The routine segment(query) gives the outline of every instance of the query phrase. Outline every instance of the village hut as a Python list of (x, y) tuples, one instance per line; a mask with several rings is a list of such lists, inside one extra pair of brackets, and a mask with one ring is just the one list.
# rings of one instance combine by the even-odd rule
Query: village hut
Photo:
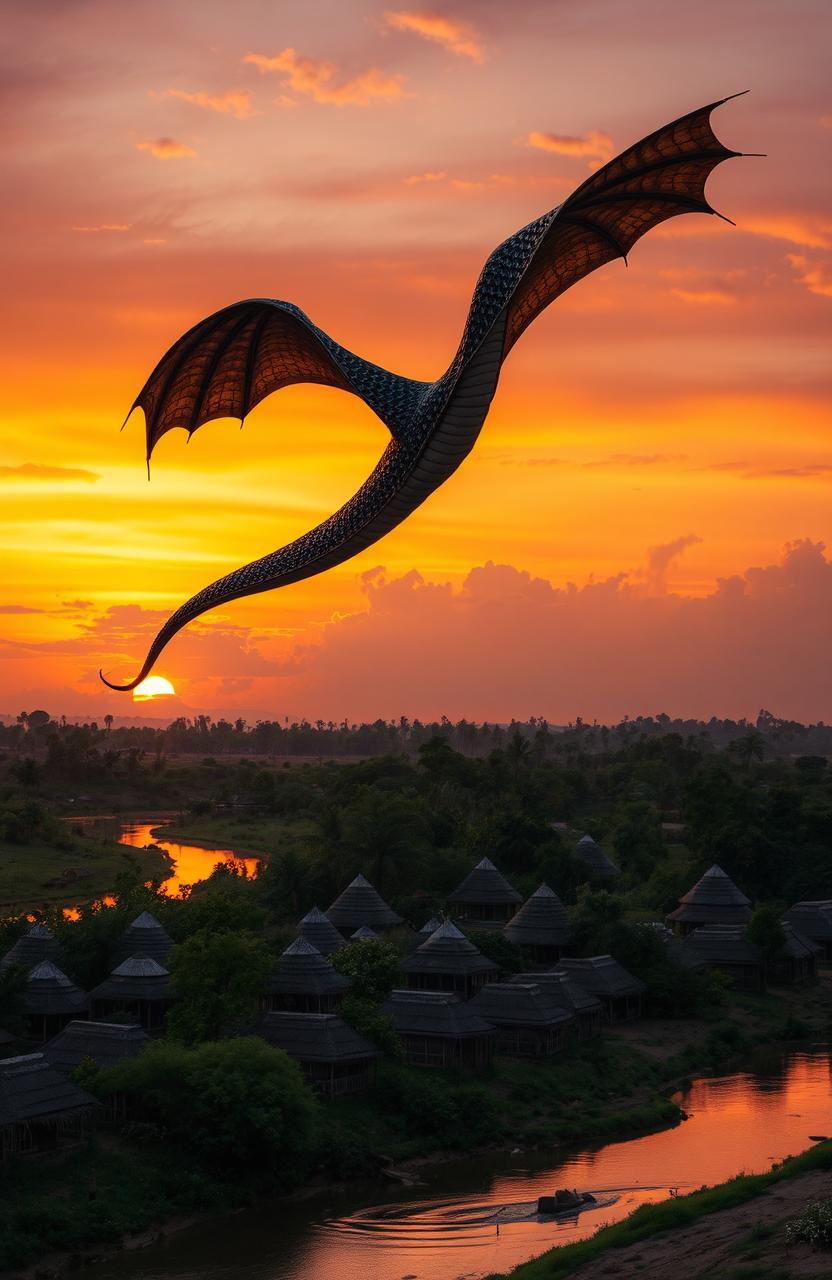
[(298, 938), (283, 951), (268, 982), (265, 994), (265, 1009), (317, 1013), (334, 1012), (340, 1005), (346, 992), (352, 984), (350, 979), (337, 972), (327, 958), (304, 938)]
[(122, 933), (116, 944), (112, 958), (116, 964), (131, 957), (149, 957), (162, 966), (166, 966), (173, 943), (172, 939), (156, 917), (148, 911), (143, 911)]
[(569, 1031), (579, 1042), (597, 1037), (601, 1032), (603, 1009), (601, 1001), (563, 972), (549, 970), (541, 972), (530, 972), (516, 975), (511, 981), (517, 984), (532, 982), (544, 987), (551, 999), (559, 1003), (564, 1010), (572, 1016), (573, 1021)]
[(765, 966), (763, 951), (747, 939), (745, 925), (712, 924), (698, 927), (688, 934), (676, 950), (675, 955), (679, 962), (691, 968), (700, 968), (722, 971), (738, 990), (763, 991), (765, 984)]
[(39, 922), (32, 925), (14, 944), (5, 954), (0, 961), (0, 972), (13, 967), (20, 967), (30, 970), (43, 960), (57, 961), (59, 957), (59, 944), (53, 933), (45, 924)]
[(311, 908), (298, 924), (298, 935), (315, 947), (321, 954), (327, 956), (342, 948), (346, 945), (344, 938), (325, 914), (316, 905)]
[(107, 1068), (138, 1057), (150, 1041), (146, 1032), (138, 1025), (96, 1022), (89, 1020), (73, 1020), (66, 1025), (61, 1032), (45, 1045), (42, 1052), (47, 1061), (57, 1070), (68, 1075), (86, 1059), (90, 1059), (100, 1067)]
[(719, 866), (713, 865), (680, 900), (680, 905), (666, 917), (682, 937), (702, 926), (719, 925), (746, 925), (751, 917), (751, 905), (749, 900), (737, 887)]
[(559, 960), (569, 939), (570, 925), (567, 910), (557, 895), (547, 884), (541, 884), (510, 920), (504, 930), (506, 939), (537, 964), (552, 964)]
[(419, 947), (424, 941), (442, 925), (443, 920), (436, 916), (432, 916), (423, 926), (408, 939), (407, 944), (408, 951), (413, 951)]
[(768, 959), (767, 974), (773, 983), (784, 985), (797, 985), (814, 981), (817, 976), (818, 959), (821, 953), (821, 947), (801, 934), (788, 919), (782, 919), (781, 924), (785, 937), (783, 946), (778, 953)]
[(585, 834), (578, 842), (573, 854), (595, 878), (612, 880), (621, 874), (620, 868), (612, 861), (599, 843), (591, 835)]
[(26, 1021), (26, 1039), (43, 1042), (53, 1037), (71, 1020), (88, 1016), (90, 1001), (89, 996), (49, 959), (37, 964), (30, 972), (20, 997), (20, 1006)]
[(372, 1083), (379, 1051), (334, 1013), (307, 1013), (284, 1011), (271, 1011), (264, 1016), (258, 1028), (259, 1034), (270, 1044), (283, 1050), (299, 1063), (308, 1081), (330, 1097), (362, 1091)]
[(795, 903), (785, 914), (785, 918), (798, 930), (801, 935), (820, 947), (819, 963), (826, 965), (832, 964), (832, 899), (828, 900), (806, 900)]
[(470, 1002), (470, 1008), (497, 1029), (496, 1053), (511, 1057), (534, 1058), (551, 1056), (563, 1050), (566, 1034), (573, 1020), (571, 1013), (553, 998), (547, 986), (529, 981), (520, 982), (486, 983)]
[(505, 878), (489, 858), (484, 857), (464, 879), (457, 888), (450, 893), (447, 900), (453, 909), (455, 919), (472, 927), (485, 928), (501, 928), (506, 924), (522, 901), (522, 897)]
[(110, 1021), (114, 1018), (129, 1018), (151, 1034), (161, 1032), (171, 1000), (169, 989), (170, 974), (168, 970), (150, 956), (131, 956), (116, 967), (109, 976), (91, 992), (92, 1016), (95, 1020)]
[(609, 1024), (635, 1020), (643, 1016), (646, 986), (641, 980), (633, 976), (610, 955), (601, 955), (587, 958), (565, 958), (560, 961), (556, 972), (562, 972), (600, 1000), (603, 1008), (603, 1020)]
[(364, 924), (377, 931), (381, 931), (393, 928), (403, 923), (402, 918), (393, 911), (363, 874), (359, 874), (335, 900), (325, 913), (333, 924), (346, 938)]
[(445, 921), (418, 948), (403, 959), (401, 967), (407, 978), (407, 984), (410, 989), (454, 992), (467, 999), (474, 995), (484, 983), (497, 980), (499, 973), (498, 966), (482, 954), (474, 944), (450, 921)]
[(485, 1069), (492, 1060), (496, 1042), (496, 1029), (456, 995), (452, 993), (408, 990), (394, 990), (382, 1007), (382, 1012), (390, 1017), (403, 1044), (406, 1062), (410, 1065), (437, 1068), (459, 1067), (475, 1071)]
[(373, 941), (378, 940), (379, 936), (374, 930), (365, 925), (363, 925), (352, 933), (349, 940), (351, 942)]
[(0, 1162), (18, 1154), (46, 1152), (77, 1145), (87, 1136), (93, 1125), (97, 1104), (91, 1096), (52, 1067), (41, 1052), (0, 1060)]

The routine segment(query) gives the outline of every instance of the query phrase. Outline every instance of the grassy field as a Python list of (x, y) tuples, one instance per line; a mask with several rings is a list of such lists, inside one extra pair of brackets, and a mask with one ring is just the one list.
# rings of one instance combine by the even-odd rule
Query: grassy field
[(160, 851), (137, 852), (115, 842), (88, 838), (67, 839), (67, 847), (60, 848), (38, 843), (27, 845), (0, 843), (0, 910), (8, 914), (40, 907), (79, 904), (111, 893), (119, 876), (134, 867), (146, 870), (147, 876), (163, 878), (169, 874), (170, 862)]

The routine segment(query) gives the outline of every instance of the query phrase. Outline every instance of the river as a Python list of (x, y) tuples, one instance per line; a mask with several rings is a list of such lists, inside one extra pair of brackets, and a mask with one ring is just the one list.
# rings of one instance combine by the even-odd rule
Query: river
[(117, 838), (120, 843), (141, 849), (152, 843), (166, 852), (172, 860), (173, 875), (161, 885), (162, 891), (175, 896), (186, 886), (208, 877), (218, 863), (231, 862), (245, 865), (248, 875), (256, 875), (259, 859), (255, 856), (243, 856), (230, 849), (207, 847), (203, 845), (183, 844), (151, 833), (164, 828), (164, 820), (157, 819), (153, 821), (120, 821)]
[[(359, 1184), (304, 1199), (267, 1202), (232, 1216), (204, 1221), (140, 1252), (124, 1254), (84, 1271), (85, 1280), (464, 1280), (505, 1271), (553, 1245), (569, 1243), (623, 1217), (640, 1204), (722, 1181), (741, 1171), (757, 1173), (811, 1145), (811, 1136), (832, 1133), (832, 1059), (827, 1052), (770, 1055), (755, 1062), (755, 1071), (698, 1081), (677, 1098), (689, 1117), (679, 1126), (635, 1139), (598, 1146), (554, 1158), (551, 1153), (502, 1153), (447, 1163), (429, 1170), (427, 1187), (406, 1190), (386, 1183)], [(538, 1196), (563, 1186), (592, 1191), (598, 1198), (615, 1197), (614, 1203), (566, 1221), (521, 1219), (533, 1209)]]

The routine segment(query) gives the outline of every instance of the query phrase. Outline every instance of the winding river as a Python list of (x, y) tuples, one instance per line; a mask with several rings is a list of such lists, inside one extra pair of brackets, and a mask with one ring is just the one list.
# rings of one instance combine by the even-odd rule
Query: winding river
[[(502, 1153), (431, 1167), (426, 1187), (405, 1189), (385, 1183), (363, 1183), (300, 1199), (267, 1202), (234, 1215), (200, 1223), (142, 1251), (124, 1254), (84, 1271), (87, 1280), (479, 1280), (493, 1272), (504, 1272), (545, 1249), (592, 1233), (600, 1226), (624, 1217), (640, 1204), (724, 1180), (741, 1171), (756, 1172), (811, 1145), (812, 1135), (832, 1134), (832, 1059), (826, 1051), (760, 1058), (753, 1072), (697, 1081), (678, 1099), (689, 1117), (680, 1126), (635, 1139), (569, 1153)], [(568, 1220), (538, 1220), (531, 1214), (538, 1196), (563, 1186), (580, 1188), (615, 1202)]]

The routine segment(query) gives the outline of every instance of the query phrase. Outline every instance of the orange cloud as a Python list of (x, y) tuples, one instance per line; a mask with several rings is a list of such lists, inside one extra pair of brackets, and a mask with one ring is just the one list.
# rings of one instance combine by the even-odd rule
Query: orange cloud
[(429, 171), (421, 174), (411, 175), (404, 178), (403, 181), (406, 185), (412, 186), (422, 184), (428, 184), (440, 182), (446, 179), (447, 175), (445, 171), (433, 172)]
[(203, 92), (191, 92), (175, 89), (165, 90), (165, 96), (172, 97), (209, 111), (231, 115), (238, 119), (248, 118), (256, 114), (252, 105), (251, 94), (244, 90), (230, 90), (220, 94), (211, 94)]
[(797, 273), (797, 279), (802, 284), (812, 293), (824, 297), (832, 297), (832, 274), (824, 267), (818, 264), (814, 264), (804, 256), (795, 254), (787, 254), (787, 260)]
[(485, 48), (481, 36), (471, 25), (434, 13), (411, 11), (385, 11), (384, 18), (388, 25), (400, 31), (413, 33), (426, 40), (439, 44), (448, 51), (481, 64), (485, 59)]
[(85, 469), (27, 463), (14, 466), (0, 466), (0, 477), (10, 480), (16, 479), (42, 481), (70, 481), (79, 480), (90, 483), (100, 478), (97, 473)]
[(782, 240), (802, 247), (813, 248), (832, 248), (832, 227), (797, 216), (787, 215), (744, 215), (739, 224), (739, 230), (757, 235)]
[(71, 228), (73, 232), (86, 233), (122, 233), (130, 230), (131, 224), (99, 224), (95, 225), (76, 225)]
[(651, 546), (648, 550), (647, 578), (650, 591), (654, 594), (659, 595), (665, 594), (667, 587), (667, 574), (672, 564), (687, 548), (702, 542), (700, 536), (689, 534), (677, 538), (667, 543)]
[(614, 153), (614, 144), (607, 134), (594, 130), (582, 136), (559, 135), (535, 130), (530, 132), (525, 139), (526, 146), (551, 153), (574, 157), (586, 157), (603, 161), (611, 159)]
[(349, 80), (338, 81), (338, 67), (333, 63), (301, 56), (292, 48), (286, 48), (274, 58), (252, 52), (246, 55), (243, 61), (257, 67), (261, 73), (281, 72), (285, 75), (284, 84), (296, 92), (310, 97), (317, 103), (341, 107), (347, 105), (367, 106), (374, 101), (394, 101), (402, 97), (404, 78), (399, 75), (387, 75), (377, 69), (372, 68)]
[(136, 143), (137, 149), (147, 152), (155, 157), (164, 160), (193, 157), (197, 154), (193, 148), (186, 144), (169, 137), (163, 137), (153, 140), (146, 140)]
[(726, 306), (735, 305), (737, 300), (735, 296), (729, 293), (714, 289), (690, 290), (675, 288), (670, 291), (673, 296), (686, 303), (697, 305), (713, 305)]

